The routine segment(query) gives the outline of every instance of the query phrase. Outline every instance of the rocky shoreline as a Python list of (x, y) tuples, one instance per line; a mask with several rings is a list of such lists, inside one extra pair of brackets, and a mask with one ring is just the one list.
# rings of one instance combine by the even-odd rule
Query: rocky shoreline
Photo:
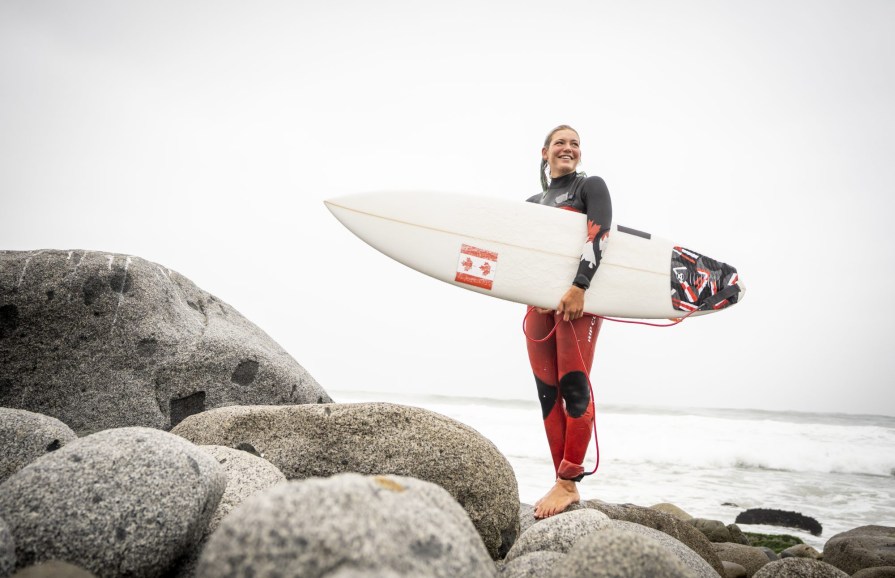
[[(770, 550), (729, 522), (694, 519), (672, 504), (642, 506), (587, 500), (548, 520), (535, 521), (532, 506), (520, 503), (514, 470), (496, 447), (474, 429), (440, 414), (414, 407), (384, 403), (337, 404), (305, 370), (253, 323), (179, 274), (137, 257), (85, 251), (0, 252), (0, 576), (317, 576), (321, 577), (500, 576), (505, 578), (591, 576), (769, 577), (895, 576), (895, 527), (867, 526), (832, 536), (820, 552), (802, 543)], [(782, 512), (750, 512), (756, 515), (814, 529), (817, 522)]]

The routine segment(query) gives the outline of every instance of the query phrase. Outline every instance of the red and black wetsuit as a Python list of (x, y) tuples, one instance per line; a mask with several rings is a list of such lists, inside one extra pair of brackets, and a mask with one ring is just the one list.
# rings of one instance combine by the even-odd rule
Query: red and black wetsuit
[[(530, 307), (525, 320), (529, 358), (535, 378), (549, 445), (558, 478), (579, 481), (584, 473), (583, 463), (593, 427), (594, 407), (590, 394), (587, 377), (591, 369), (596, 341), (603, 320), (588, 313), (573, 322), (563, 322), (560, 314), (541, 314)], [(527, 201), (587, 214), (587, 233), (577, 274), (568, 282), (587, 290), (600, 263), (603, 247), (608, 238), (612, 215), (610, 195), (604, 181), (598, 177), (584, 177), (573, 173), (553, 180), (546, 192), (530, 197)], [(546, 337), (555, 325), (557, 329), (551, 338), (542, 342), (532, 341)]]

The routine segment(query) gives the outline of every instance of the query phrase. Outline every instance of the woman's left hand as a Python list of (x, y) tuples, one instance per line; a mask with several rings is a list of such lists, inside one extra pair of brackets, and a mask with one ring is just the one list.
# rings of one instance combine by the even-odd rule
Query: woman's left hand
[(556, 310), (559, 313), (563, 315), (564, 321), (573, 321), (583, 316), (584, 310), (584, 302), (585, 290), (573, 285), (565, 294), (562, 298)]

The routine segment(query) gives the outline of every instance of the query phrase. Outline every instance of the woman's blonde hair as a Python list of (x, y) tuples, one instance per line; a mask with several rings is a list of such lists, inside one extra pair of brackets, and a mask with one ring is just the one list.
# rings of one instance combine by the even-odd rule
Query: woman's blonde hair
[[(547, 189), (549, 185), (548, 175), (547, 173), (548, 163), (546, 159), (542, 158), (540, 165), (540, 180), (543, 192)], [(579, 132), (569, 125), (562, 124), (556, 127), (549, 132), (544, 142), (544, 148), (549, 148), (550, 143), (552, 138), (555, 133), (561, 130), (572, 130), (577, 136)]]

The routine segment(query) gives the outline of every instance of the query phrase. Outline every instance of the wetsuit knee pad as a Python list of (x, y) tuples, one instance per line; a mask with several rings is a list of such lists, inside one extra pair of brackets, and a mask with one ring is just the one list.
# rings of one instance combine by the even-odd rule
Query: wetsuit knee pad
[(583, 416), (587, 411), (590, 401), (590, 393), (586, 375), (582, 372), (578, 371), (573, 371), (563, 376), (560, 381), (560, 390), (565, 403), (566, 412), (569, 417), (576, 418)]
[(546, 419), (554, 407), (558, 396), (557, 393), (557, 387), (548, 385), (537, 377), (535, 377), (540, 404), (542, 409), (543, 419)]

